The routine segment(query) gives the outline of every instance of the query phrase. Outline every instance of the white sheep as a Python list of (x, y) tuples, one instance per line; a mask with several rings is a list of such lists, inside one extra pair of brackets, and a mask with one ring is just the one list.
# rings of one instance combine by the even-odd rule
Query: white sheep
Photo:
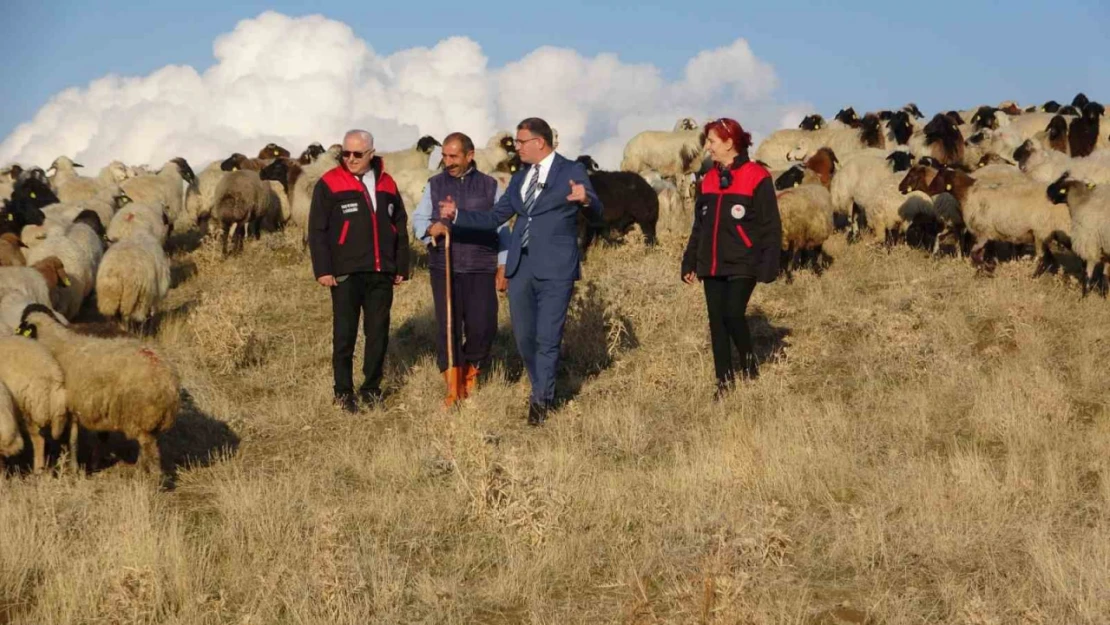
[(70, 427), (71, 453), (75, 463), (77, 454), (76, 443), (78, 426), (97, 432), (120, 432), (140, 445), (139, 465), (149, 471), (159, 466), (158, 434), (167, 430), (174, 424), (180, 405), (180, 383), (176, 369), (154, 348), (132, 338), (103, 338), (80, 335), (68, 329), (52, 310), (39, 305), (31, 305), (23, 313), (18, 331), (42, 343), (54, 357), (62, 369), (65, 381), (67, 408), (71, 418)]
[(97, 274), (97, 304), (99, 312), (106, 317), (141, 324), (152, 318), (171, 287), (171, 266), (160, 242), (147, 232), (137, 231), (110, 247), (104, 255)]
[(431, 136), (422, 136), (413, 147), (403, 150), (379, 154), (383, 164), (383, 170), (388, 172), (392, 175), (401, 171), (414, 169), (419, 170), (425, 170), (429, 168), (430, 154), (441, 144)]
[(174, 158), (167, 162), (157, 174), (146, 174), (125, 180), (120, 186), (127, 195), (135, 202), (153, 205), (164, 204), (171, 223), (187, 219), (185, 208), (188, 187), (196, 182), (196, 177), (184, 158)]
[(782, 250), (788, 255), (784, 267), (788, 282), (793, 282), (792, 269), (798, 266), (801, 255), (808, 252), (815, 252), (814, 265), (815, 272), (820, 273), (827, 258), (823, 245), (833, 233), (833, 211), (830, 193), (822, 184), (801, 184), (778, 194), (777, 202), (782, 224)]
[(408, 210), (412, 210), (417, 205), (430, 178), (438, 173), (432, 170), (405, 170), (392, 175), (403, 201)]
[(84, 166), (74, 162), (66, 156), (59, 156), (48, 169), (54, 172), (51, 181), (52, 186), (56, 189), (56, 194), (61, 202), (69, 203), (92, 198), (99, 194), (102, 189), (99, 179), (80, 176), (75, 168)]
[(136, 231), (144, 231), (155, 237), (163, 246), (170, 230), (168, 215), (163, 204), (148, 204), (135, 202), (126, 205), (115, 214), (108, 226), (106, 233), (107, 240), (113, 243), (123, 240)]
[(76, 217), (86, 210), (95, 212), (104, 226), (110, 223), (120, 205), (130, 201), (118, 186), (114, 184), (110, 187), (102, 187), (99, 193), (91, 198), (70, 202), (66, 202), (50, 205), (42, 209), (47, 220), (58, 225), (66, 225), (74, 221)]
[(0, 474), (5, 467), (5, 458), (15, 456), (23, 450), (24, 443), (17, 419), (14, 399), (5, 385), (0, 381)]
[(109, 187), (113, 185), (117, 186), (125, 180), (132, 177), (130, 169), (124, 164), (118, 160), (114, 160), (102, 168), (98, 174), (97, 179), (102, 186)]
[(291, 204), (291, 221), (307, 232), (308, 220), (315, 185), (324, 174), (339, 165), (339, 153), (342, 147), (334, 145), (312, 163), (303, 167), (301, 174), (297, 179), (294, 185)]
[(41, 430), (49, 428), (52, 439), (60, 440), (64, 434), (67, 421), (66, 408), (66, 394), (62, 369), (46, 347), (22, 336), (0, 336), (0, 386), (5, 386), (13, 399), (17, 418), (29, 435), (34, 452), (33, 467), (36, 473), (45, 468), (45, 442)]
[(58, 296), (56, 291), (69, 287), (70, 283), (62, 263), (59, 259), (52, 257), (40, 261), (30, 267), (0, 267), (0, 335), (10, 335), (18, 325), (23, 308), (32, 302), (52, 307)]
[(929, 187), (929, 194), (934, 197), (944, 192), (950, 193), (957, 199), (967, 229), (975, 238), (976, 242), (972, 249), (972, 261), (983, 261), (982, 255), (988, 242), (995, 241), (1021, 245), (1032, 244), (1037, 262), (1034, 278), (1046, 270), (1052, 257), (1049, 247), (1051, 241), (1069, 238), (1071, 223), (1068, 208), (1055, 205), (1047, 198), (1044, 185), (1034, 180), (1024, 179), (1002, 183), (987, 181), (980, 182), (970, 175), (956, 169), (944, 169), (936, 175)]
[(674, 183), (684, 203), (689, 193), (688, 177), (700, 169), (703, 163), (706, 136), (702, 129), (672, 131), (644, 131), (634, 136), (625, 147), (620, 169), (624, 171), (637, 173), (652, 170)]
[(79, 216), (78, 220), (64, 227), (50, 226), (45, 231), (45, 237), (30, 247), (26, 253), (27, 263), (33, 264), (48, 257), (57, 257), (63, 264), (70, 283), (69, 287), (59, 290), (59, 300), (55, 308), (71, 321), (79, 312), (83, 301), (94, 291), (96, 273), (104, 250), (102, 237), (85, 221)]
[(1100, 184), (1110, 183), (1110, 150), (1098, 150), (1085, 157), (1073, 158), (1054, 150), (1045, 149), (1030, 140), (1021, 145), (1013, 154), (1023, 172), (1032, 179), (1045, 184), (1058, 180), (1065, 172), (1070, 172), (1072, 178)]
[(767, 163), (772, 169), (787, 169), (794, 163), (806, 160), (822, 147), (829, 147), (842, 159), (855, 152), (867, 149), (861, 138), (860, 130), (846, 127), (836, 128), (831, 126), (815, 130), (784, 129), (774, 132), (760, 143), (754, 154), (754, 159)]
[[(1082, 280), (1082, 294), (1086, 296), (1092, 283), (1096, 269), (1110, 259), (1110, 185), (1098, 184), (1072, 178), (1066, 174), (1047, 187), (1046, 196), (1055, 204), (1067, 204), (1071, 222), (1071, 249), (1084, 263), (1084, 276)], [(1100, 290), (1105, 298), (1106, 292), (1106, 276), (1103, 275)]]
[(477, 170), (483, 173), (490, 174), (503, 168), (516, 153), (512, 135), (508, 132), (504, 131), (494, 134), (487, 142), (486, 147), (475, 149), (474, 165)]

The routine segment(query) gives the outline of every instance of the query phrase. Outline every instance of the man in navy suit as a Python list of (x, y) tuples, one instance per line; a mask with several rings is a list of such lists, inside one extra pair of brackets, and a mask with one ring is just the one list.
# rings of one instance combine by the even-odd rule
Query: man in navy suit
[(554, 401), (556, 373), (563, 331), (574, 284), (580, 277), (580, 262), (577, 241), (577, 217), (580, 210), (593, 211), (591, 218), (600, 218), (602, 207), (582, 164), (569, 160), (554, 152), (552, 129), (543, 119), (529, 118), (518, 123), (515, 143), (521, 162), (530, 166), (517, 172), (491, 212), (457, 211), (453, 201), (440, 202), (441, 221), (432, 225), (428, 232), (434, 237), (443, 236), (449, 227), (492, 231), (516, 214), (517, 219), (513, 227), (505, 274), (509, 279), (509, 301), (513, 332), (532, 385), (528, 417), (529, 425), (540, 425), (545, 421)]

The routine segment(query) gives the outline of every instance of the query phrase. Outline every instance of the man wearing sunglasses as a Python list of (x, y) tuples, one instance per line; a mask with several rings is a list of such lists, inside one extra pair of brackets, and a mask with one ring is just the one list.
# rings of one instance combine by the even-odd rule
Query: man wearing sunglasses
[(522, 163), (530, 165), (514, 174), (504, 194), (491, 211), (458, 211), (454, 202), (441, 202), (439, 206), (443, 220), (432, 225), (428, 234), (440, 236), (450, 228), (492, 231), (516, 214), (506, 266), (512, 327), (515, 339), (532, 384), (528, 415), (529, 425), (541, 425), (554, 404), (555, 380), (563, 331), (574, 283), (580, 276), (580, 262), (577, 240), (577, 217), (580, 210), (592, 211), (591, 218), (599, 219), (602, 207), (582, 164), (565, 158), (554, 151), (552, 130), (545, 120), (529, 117), (518, 124), (515, 145)]
[(353, 357), (361, 315), (365, 341), (363, 369), (365, 379), (359, 389), (359, 398), (366, 404), (376, 403), (382, 398), (381, 383), (388, 338), (393, 289), (409, 277), (409, 255), (407, 214), (395, 182), (382, 168), (382, 160), (374, 154), (374, 137), (365, 130), (350, 130), (344, 137), (341, 164), (323, 175), (315, 188), (309, 216), (309, 243), (314, 274), (318, 283), (330, 289), (333, 315), (333, 365), (335, 402), (348, 413), (358, 413), (353, 381)]

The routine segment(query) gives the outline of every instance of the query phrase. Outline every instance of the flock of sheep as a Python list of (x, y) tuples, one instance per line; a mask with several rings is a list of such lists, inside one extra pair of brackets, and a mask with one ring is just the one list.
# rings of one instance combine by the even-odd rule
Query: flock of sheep
[[(242, 250), (246, 236), (293, 226), (305, 231), (313, 189), (322, 174), (339, 164), (339, 145), (311, 144), (297, 157), (273, 142), (251, 157), (237, 152), (195, 173), (184, 158), (174, 158), (155, 171), (112, 162), (92, 178), (78, 174), (80, 165), (61, 155), (48, 170), (14, 165), (0, 171), (0, 453), (0, 460), (21, 452), (27, 439), (33, 447), (35, 471), (45, 468), (45, 431), (59, 441), (69, 429), (70, 457), (76, 464), (77, 431), (118, 432), (140, 443), (140, 464), (151, 470), (159, 465), (156, 436), (173, 425), (179, 406), (180, 385), (176, 371), (157, 350), (127, 330), (145, 329), (170, 289), (170, 262), (164, 248), (174, 228), (217, 233), (225, 256)], [(1100, 123), (1104, 108), (1079, 93), (1067, 107), (1051, 102), (1024, 110), (1012, 103), (935, 114), (927, 123), (915, 105), (858, 116), (850, 107), (839, 112), (831, 122), (810, 114), (797, 129), (781, 130), (764, 139), (752, 156), (773, 172), (783, 227), (784, 272), (810, 264), (818, 273), (830, 260), (822, 247), (837, 229), (847, 229), (850, 241), (870, 231), (890, 245), (914, 238), (936, 254), (948, 249), (981, 265), (1003, 244), (1032, 251), (1040, 274), (1062, 253), (1078, 256), (1087, 266), (1081, 281), (1084, 295), (1110, 249), (1110, 134)], [(697, 180), (707, 169), (704, 132), (694, 120), (684, 117), (670, 131), (643, 131), (627, 143), (620, 171), (602, 171), (588, 155), (580, 156), (606, 209), (600, 223), (579, 223), (583, 253), (595, 235), (639, 225), (649, 246), (654, 244), (660, 211), (688, 212)], [(424, 136), (409, 149), (379, 154), (412, 211), (429, 177), (440, 171), (429, 162), (440, 142)], [(521, 165), (509, 132), (500, 132), (476, 152), (475, 166), (505, 184)], [(95, 310), (119, 326), (78, 322), (95, 300)]]

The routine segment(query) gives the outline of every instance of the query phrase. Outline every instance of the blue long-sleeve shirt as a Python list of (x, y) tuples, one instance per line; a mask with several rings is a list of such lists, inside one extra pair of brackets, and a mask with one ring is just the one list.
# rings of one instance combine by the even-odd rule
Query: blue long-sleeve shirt
[[(430, 183), (424, 187), (423, 194), (412, 216), (412, 220), (415, 236), (419, 237), (426, 245), (431, 244), (431, 236), (424, 236), (432, 221), (433, 210), (430, 192)], [(497, 230), (499, 240), (498, 245), (498, 266), (504, 266), (507, 261), (508, 250), (511, 244), (511, 234), (508, 223), (504, 223)], [(495, 205), (505, 191), (499, 186), (495, 193), (494, 201)]]

